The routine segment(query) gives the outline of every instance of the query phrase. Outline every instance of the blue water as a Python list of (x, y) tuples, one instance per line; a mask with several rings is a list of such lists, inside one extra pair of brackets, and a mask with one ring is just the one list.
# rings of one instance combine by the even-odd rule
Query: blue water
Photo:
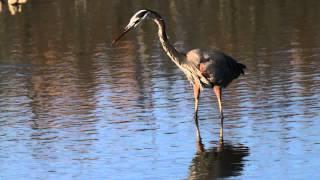
[[(5, 3), (1, 5), (0, 17), (0, 179), (191, 179), (319, 179), (320, 125), (320, 63), (320, 26), (316, 23), (320, 16), (320, 3), (316, 1), (249, 1), (164, 1), (158, 2), (132, 1), (100, 1), (74, 0), (70, 1), (30, 0), (13, 15)], [(154, 24), (150, 22), (143, 24), (126, 36), (114, 47), (110, 47), (111, 39), (120, 33), (132, 14), (144, 6), (160, 13), (167, 23), (169, 38), (178, 49), (183, 51), (196, 47), (222, 50), (248, 66), (247, 72), (223, 91), (223, 102), (225, 119), (224, 130), (224, 144), (219, 144), (219, 115), (215, 96), (209, 88), (201, 93), (199, 111), (202, 144), (197, 143), (193, 118), (194, 104), (192, 88), (182, 73), (170, 60), (161, 49)]]

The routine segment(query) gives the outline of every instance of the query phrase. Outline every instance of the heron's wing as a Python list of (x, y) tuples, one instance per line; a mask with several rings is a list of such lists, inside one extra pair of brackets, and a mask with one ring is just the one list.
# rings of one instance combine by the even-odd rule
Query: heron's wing
[(244, 74), (245, 65), (239, 63), (231, 57), (220, 52), (215, 52), (211, 54), (210, 53), (210, 58), (206, 61), (202, 61), (199, 66), (199, 68), (202, 74), (212, 83), (216, 85), (221, 85), (222, 87), (226, 87), (232, 80), (237, 78), (240, 74)]

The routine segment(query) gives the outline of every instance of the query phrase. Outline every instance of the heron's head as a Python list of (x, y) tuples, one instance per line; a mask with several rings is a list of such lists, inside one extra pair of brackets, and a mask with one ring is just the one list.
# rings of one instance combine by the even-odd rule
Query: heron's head
[(124, 29), (124, 30), (117, 38), (112, 41), (112, 44), (114, 44), (119, 40), (128, 32), (136, 27), (143, 21), (151, 14), (151, 11), (147, 10), (140, 10), (134, 14), (131, 18), (128, 24)]

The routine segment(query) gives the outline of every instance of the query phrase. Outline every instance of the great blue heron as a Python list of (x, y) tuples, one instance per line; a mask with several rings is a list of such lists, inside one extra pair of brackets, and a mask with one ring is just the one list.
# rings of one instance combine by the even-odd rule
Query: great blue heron
[(198, 107), (200, 92), (204, 88), (212, 88), (216, 96), (217, 97), (221, 121), (220, 134), (220, 141), (223, 137), (223, 118), (224, 120), (222, 102), (222, 88), (225, 88), (232, 80), (237, 78), (240, 74), (244, 74), (245, 65), (239, 63), (231, 57), (219, 51), (214, 51), (210, 54), (204, 52), (199, 49), (194, 49), (186, 53), (179, 52), (169, 41), (166, 33), (165, 22), (159, 14), (150, 10), (145, 9), (137, 11), (131, 18), (130, 21), (121, 34), (111, 42), (114, 44), (128, 32), (139, 25), (144, 20), (150, 18), (158, 25), (158, 35), (163, 49), (173, 62), (183, 71), (187, 78), (193, 84), (195, 103), (194, 116), (196, 127), (198, 140), (201, 139), (198, 121)]

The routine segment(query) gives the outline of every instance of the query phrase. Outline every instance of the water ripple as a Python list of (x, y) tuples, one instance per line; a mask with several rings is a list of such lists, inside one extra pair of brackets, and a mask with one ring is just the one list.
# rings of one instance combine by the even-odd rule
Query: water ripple
[[(187, 3), (182, 1), (138, 2), (125, 4), (121, 1), (67, 1), (58, 0), (54, 1), (28, 1), (15, 16), (8, 15), (6, 5), (0, 11), (0, 169), (0, 179), (55, 179), (59, 178), (72, 179), (204, 179), (220, 178), (241, 179), (301, 179), (305, 178), (318, 179), (316, 171), (319, 166), (318, 158), (320, 150), (319, 136), (320, 98), (320, 66), (318, 60), (320, 56), (320, 28), (316, 23), (319, 18), (319, 1), (291, 2), (266, 1), (262, 5), (254, 1), (247, 1), (239, 3), (226, 1), (191, 1)], [(192, 87), (178, 68), (168, 58), (161, 48), (152, 23), (146, 23), (130, 33), (114, 47), (110, 47), (111, 36), (118, 34), (136, 8), (147, 6), (160, 12), (167, 23), (169, 39), (180, 49), (186, 50), (196, 47), (222, 50), (248, 66), (246, 74), (233, 82), (223, 93), (225, 146), (217, 142), (220, 128), (219, 113), (216, 98), (211, 89), (201, 92), (199, 111), (199, 121), (204, 147), (196, 143), (193, 114), (194, 102)], [(195, 6), (201, 14), (194, 15)], [(110, 12), (110, 8), (119, 10)]]

